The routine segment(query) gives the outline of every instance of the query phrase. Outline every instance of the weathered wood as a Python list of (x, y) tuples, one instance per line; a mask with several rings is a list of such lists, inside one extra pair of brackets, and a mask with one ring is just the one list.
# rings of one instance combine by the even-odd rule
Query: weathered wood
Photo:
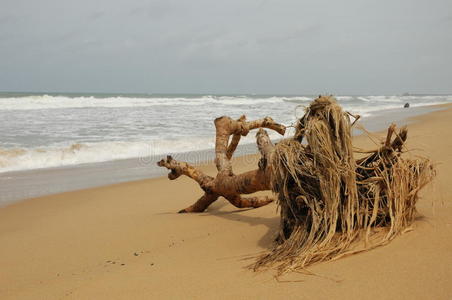
[[(263, 128), (268, 128), (274, 130), (282, 135), (285, 133), (285, 126), (274, 122), (272, 118), (267, 117), (263, 119), (247, 122), (245, 116), (241, 116), (238, 120), (234, 120), (228, 117), (224, 116), (214, 120), (216, 129), (215, 162), (218, 172), (216, 177), (208, 176), (195, 167), (185, 162), (179, 162), (169, 156), (164, 160), (159, 161), (158, 165), (166, 168), (170, 170), (168, 177), (171, 181), (183, 175), (188, 176), (198, 183), (205, 193), (200, 199), (192, 205), (178, 212), (182, 213), (201, 212), (221, 196), (227, 199), (230, 203), (239, 208), (244, 208), (251, 207), (255, 208), (266, 205), (274, 200), (268, 196), (252, 197), (242, 197), (243, 194), (251, 194), (258, 191), (271, 190), (270, 179), (270, 173), (268, 161), (273, 150), (273, 145), (267, 133)], [(236, 175), (233, 174), (231, 160), (234, 152), (239, 144), (241, 136), (246, 136), (252, 129), (261, 128), (256, 136), (258, 148), (262, 156), (259, 162), (259, 168), (255, 170)]]
[[(280, 229), (276, 244), (271, 251), (262, 255), (251, 267), (255, 270), (276, 266), (279, 275), (295, 270), (302, 270), (308, 266), (321, 261), (338, 259), (343, 256), (368, 250), (387, 243), (399, 234), (405, 232), (415, 218), (417, 196), (419, 191), (435, 177), (435, 167), (429, 159), (420, 157), (411, 160), (403, 157), (407, 133), (406, 126), (398, 130), (394, 124), (389, 127), (386, 138), (378, 149), (358, 152), (367, 153), (365, 157), (355, 159), (351, 131), (353, 124), (349, 117), (360, 118), (344, 111), (332, 96), (318, 97), (306, 109), (305, 115), (296, 122), (294, 136), (280, 141), (277, 145), (273, 145), (264, 127), (284, 135), (285, 127), (269, 118), (248, 122), (243, 115), (237, 121), (225, 116), (215, 120), (216, 134), (215, 161), (218, 172), (215, 178), (186, 163), (176, 161), (169, 157), (158, 164), (171, 170), (168, 177), (173, 180), (184, 174), (196, 181), (204, 191), (204, 195), (195, 203), (179, 212), (201, 212), (221, 196), (238, 208), (263, 206), (274, 200), (268, 197), (242, 197), (255, 192), (272, 189), (278, 196), (278, 204), (281, 217)], [(256, 135), (256, 142), (261, 156), (257, 169), (240, 174), (233, 174), (231, 159), (241, 139), (254, 128), (260, 128)]]

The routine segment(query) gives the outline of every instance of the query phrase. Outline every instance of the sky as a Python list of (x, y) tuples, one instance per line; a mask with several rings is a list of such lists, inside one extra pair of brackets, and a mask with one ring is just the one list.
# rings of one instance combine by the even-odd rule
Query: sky
[(310, 0), (242, 0), (214, 1), (210, 0), (160, 1), (126, 0), (52, 0), (0, 0), (0, 91), (144, 93), (259, 94), (361, 94), (372, 95), (409, 93), (452, 93), (452, 0), (350, 0), (338, 1)]

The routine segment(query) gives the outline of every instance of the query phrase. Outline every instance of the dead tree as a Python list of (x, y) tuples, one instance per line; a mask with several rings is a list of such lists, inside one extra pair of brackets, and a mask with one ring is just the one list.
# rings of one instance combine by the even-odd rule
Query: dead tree
[[(284, 125), (276, 123), (272, 118), (268, 117), (259, 120), (251, 121), (246, 121), (246, 116), (241, 116), (237, 121), (225, 116), (217, 118), (214, 122), (216, 130), (215, 157), (215, 164), (218, 171), (216, 177), (208, 176), (200, 170), (193, 166), (185, 162), (179, 162), (175, 160), (170, 156), (158, 162), (158, 166), (165, 167), (170, 170), (168, 177), (171, 180), (177, 179), (180, 175), (185, 175), (196, 181), (204, 192), (204, 195), (192, 205), (179, 211), (179, 213), (203, 212), (206, 208), (221, 196), (228, 200), (230, 203), (239, 208), (255, 207), (254, 208), (263, 206), (273, 201), (273, 199), (267, 196), (243, 197), (242, 194), (251, 194), (259, 191), (270, 190), (271, 186), (269, 157), (274, 147), (267, 133), (263, 128), (271, 129), (284, 136), (286, 128)], [(260, 128), (256, 135), (256, 140), (259, 151), (262, 155), (258, 165), (258, 169), (240, 174), (234, 175), (231, 160), (242, 136), (246, 136), (250, 131), (259, 128)]]
[[(215, 120), (216, 133), (215, 160), (218, 173), (215, 178), (184, 162), (178, 162), (168, 156), (166, 160), (161, 160), (158, 165), (170, 169), (169, 178), (173, 180), (184, 174), (197, 182), (205, 193), (196, 203), (180, 212), (202, 212), (221, 195), (237, 207), (259, 207), (274, 201), (268, 197), (242, 197), (242, 195), (270, 189), (277, 195), (281, 221), (276, 244), (269, 252), (263, 255), (251, 267), (255, 270), (276, 266), (279, 274), (294, 270), (299, 270), (321, 261), (337, 259), (343, 256), (368, 250), (386, 244), (409, 227), (415, 218), (419, 191), (435, 177), (435, 168), (431, 161), (425, 157), (403, 158), (408, 129), (402, 128), (397, 132), (395, 124), (389, 127), (386, 139), (378, 149), (364, 152), (367, 156), (355, 159), (356, 152), (352, 143), (350, 114), (344, 111), (333, 97), (318, 97), (306, 109), (305, 115), (297, 121), (294, 136), (284, 139), (274, 146), (264, 128), (268, 128), (284, 135), (285, 127), (268, 118), (247, 123), (243, 115), (238, 121), (225, 116)], [(256, 170), (236, 175), (232, 171), (231, 158), (241, 138), (255, 128), (260, 128), (256, 136), (261, 157)]]

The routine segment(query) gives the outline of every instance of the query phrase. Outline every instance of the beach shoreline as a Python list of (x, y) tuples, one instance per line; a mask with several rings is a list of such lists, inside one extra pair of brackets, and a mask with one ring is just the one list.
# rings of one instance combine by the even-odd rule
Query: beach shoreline
[[(166, 155), (159, 153), (158, 155), (146, 156), (126, 159), (49, 168), (6, 172), (0, 173), (0, 208), (15, 202), (43, 196), (115, 184), (165, 176), (166, 171), (156, 166), (156, 162)], [(370, 117), (363, 118), (359, 121), (368, 131), (376, 132), (386, 129), (393, 122), (398, 125), (409, 124), (411, 118), (440, 110), (449, 104), (440, 104), (438, 105), (384, 110)], [(198, 165), (203, 165), (214, 162), (214, 148), (199, 151), (176, 153), (167, 153), (181, 161), (186, 161)], [(256, 154), (257, 150), (255, 143), (240, 145), (234, 154), (238, 157)], [(354, 135), (363, 133), (359, 130), (355, 130)]]
[[(219, 199), (205, 213), (180, 215), (177, 211), (191, 204), (202, 195), (202, 191), (192, 180), (182, 177), (175, 181), (160, 177), (49, 195), (17, 202), (0, 209), (0, 299), (147, 299), (151, 298), (242, 299), (252, 298), (323, 299), (339, 298), (358, 299), (366, 298), (401, 299), (449, 299), (452, 295), (452, 188), (450, 184), (452, 177), (452, 142), (448, 137), (452, 128), (452, 105), (441, 105), (441, 110), (409, 118), (408, 147), (417, 151), (406, 154), (427, 156), (437, 163), (438, 175), (433, 184), (422, 191), (418, 206), (419, 218), (413, 225), (412, 231), (397, 238), (387, 246), (332, 262), (315, 265), (310, 270), (319, 276), (290, 274), (278, 281), (273, 278), (274, 271), (255, 273), (246, 268), (253, 256), (270, 248), (279, 223), (279, 217), (274, 203), (258, 209), (237, 209), (223, 199)], [(242, 156), (233, 160), (234, 172), (239, 173), (256, 167), (256, 156)], [(354, 138), (354, 145), (366, 149), (374, 148), (374, 144), (363, 134)], [(211, 164), (200, 166), (207, 174), (214, 175), (217, 169)], [(385, 134), (375, 133), (379, 138)]]

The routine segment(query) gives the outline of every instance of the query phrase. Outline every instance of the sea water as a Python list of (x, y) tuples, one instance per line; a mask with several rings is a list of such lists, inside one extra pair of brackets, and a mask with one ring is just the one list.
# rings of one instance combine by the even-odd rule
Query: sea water
[[(315, 96), (311, 95), (166, 95), (140, 94), (38, 94), (0, 93), (0, 172), (57, 167), (112, 161), (131, 158), (143, 158), (204, 150), (213, 149), (215, 128), (213, 122), (216, 117), (226, 115), (236, 119), (244, 113), (250, 121), (270, 115), (275, 121), (289, 126), (303, 114), (303, 110)], [(345, 110), (368, 119), (387, 109), (402, 108), (407, 101), (411, 107), (417, 107), (452, 102), (452, 95), (369, 96), (361, 95), (350, 96), (344, 95), (336, 97)], [(254, 133), (242, 140), (243, 144), (254, 143)], [(278, 133), (271, 133), (271, 138), (278, 138)], [(287, 136), (293, 132), (288, 129)]]

